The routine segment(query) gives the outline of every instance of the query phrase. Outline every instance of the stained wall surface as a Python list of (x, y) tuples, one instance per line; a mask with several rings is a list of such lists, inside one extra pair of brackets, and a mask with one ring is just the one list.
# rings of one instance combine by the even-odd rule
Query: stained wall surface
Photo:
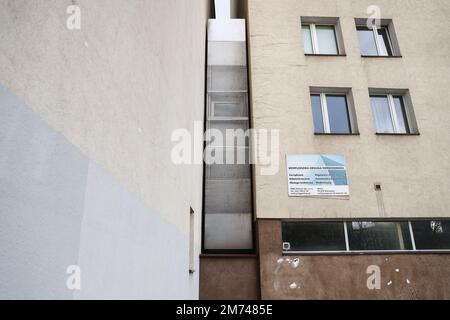
[(260, 298), (259, 275), (259, 269), (257, 256), (244, 255), (236, 256), (202, 256), (200, 260), (201, 265), (200, 284), (200, 300), (257, 300)]
[[(277, 220), (258, 220), (258, 232), (260, 264), (261, 297), (265, 300), (281, 299), (294, 300), (386, 300), (409, 300), (424, 299), (428, 300), (441, 299), (446, 300), (450, 298), (450, 284), (447, 280), (450, 276), (450, 254), (405, 254), (327, 255), (287, 256), (282, 254), (281, 223)], [(379, 267), (380, 288), (372, 290), (367, 286), (368, 282), (372, 285), (373, 266)]]
[[(276, 175), (263, 176), (257, 166), (255, 181), (256, 213), (259, 218), (324, 218), (449, 217), (450, 197), (446, 194), (450, 187), (450, 180), (443, 178), (450, 173), (450, 154), (447, 149), (450, 144), (450, 90), (450, 34), (442, 31), (449, 29), (450, 2), (446, 1), (384, 0), (377, 1), (384, 19), (392, 19), (402, 56), (395, 58), (362, 58), (356, 30), (355, 18), (367, 18), (367, 10), (374, 1), (364, 0), (249, 0), (249, 30), (252, 124), (255, 129), (280, 129), (280, 170)], [(346, 156), (351, 195), (349, 201), (288, 197), (286, 163), (286, 154), (337, 154)], [(346, 136), (316, 136), (314, 132), (309, 87), (340, 87), (352, 89), (360, 135)], [(409, 89), (421, 136), (376, 136), (368, 88)], [(346, 56), (333, 57), (325, 56), (304, 56), (301, 17), (331, 17), (340, 19)], [(377, 201), (374, 183), (382, 184), (382, 201)]]
[[(0, 0), (0, 187), (2, 191), (0, 198), (0, 298), (198, 298), (198, 272), (189, 276), (189, 221), (191, 206), (196, 215), (195, 241), (196, 271), (200, 249), (202, 193), (202, 165), (175, 165), (170, 156), (175, 143), (170, 140), (175, 129), (184, 128), (193, 134), (195, 121), (204, 122), (205, 51), (206, 25), (209, 10), (207, 1), (170, 0), (166, 1), (114, 0), (44, 1)], [(66, 268), (70, 265), (80, 265), (82, 273), (82, 290), (74, 293), (66, 288)], [(74, 4), (81, 8), (81, 30), (70, 30), (66, 27), (68, 6)], [(192, 140), (201, 147), (201, 137)]]

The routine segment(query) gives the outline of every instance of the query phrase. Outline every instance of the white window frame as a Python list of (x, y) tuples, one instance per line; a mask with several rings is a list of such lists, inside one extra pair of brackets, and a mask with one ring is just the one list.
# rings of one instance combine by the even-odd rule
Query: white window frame
[(331, 128), (329, 120), (328, 108), (326, 94), (321, 92), (320, 97), (321, 104), (322, 118), (324, 128), (324, 132), (327, 134), (330, 134), (331, 132)]
[(377, 50), (378, 56), (389, 56), (388, 52), (386, 50), (386, 54), (383, 54), (382, 51), (382, 46), (381, 42), (379, 38), (378, 30), (382, 29), (380, 28), (385, 28), (387, 32), (388, 38), (388, 44), (390, 48), (393, 55), (394, 55), (394, 49), (392, 45), (391, 36), (389, 30), (389, 28), (383, 26), (379, 28), (375, 25), (373, 26), (372, 27), (373, 37), (374, 37)]
[[(348, 96), (346, 94), (340, 93), (331, 93), (326, 92), (328, 93), (320, 93), (321, 108), (322, 114), (322, 118), (324, 129), (324, 133), (327, 134), (332, 134), (331, 130), (331, 126), (329, 117), (327, 99), (327, 95), (334, 95), (345, 96), (346, 100), (347, 115), (350, 117), (349, 102)], [(353, 133), (353, 130), (351, 121), (349, 121), (349, 126), (350, 131), (349, 134)]]
[[(396, 112), (395, 111), (395, 106), (394, 95), (390, 94), (385, 94), (387, 95), (371, 95), (371, 97), (382, 96), (387, 96), (388, 104), (392, 122), (394, 130), (394, 134), (406, 134), (409, 132), (401, 132), (400, 127), (399, 120)], [(402, 99), (403, 103), (405, 107), (406, 108), (404, 96), (400, 96)], [(408, 119), (406, 119), (408, 126), (409, 128), (410, 126)], [(406, 112), (406, 109), (402, 111)], [(376, 127), (377, 131), (378, 133), (378, 127), (377, 129)], [(398, 96), (400, 95), (395, 95)]]
[(414, 234), (413, 230), (412, 223), (411, 221), (408, 221), (408, 223), (410, 234), (413, 250), (413, 251), (417, 251), (417, 250)]
[(345, 245), (346, 243), (346, 252), (350, 252), (351, 251), (350, 248), (350, 241), (349, 243), (348, 229), (347, 224), (344, 220), (343, 226), (344, 224)]
[[(345, 220), (343, 221), (335, 221), (344, 224), (344, 231), (346, 250), (344, 251), (296, 251), (286, 250), (283, 246), (283, 255), (302, 255), (304, 254), (309, 255), (334, 254), (332, 255), (351, 254), (367, 254), (371, 255), (376, 254), (387, 254), (391, 253), (395, 254), (402, 253), (400, 254), (419, 253), (450, 253), (450, 249), (417, 249), (416, 242), (412, 225), (413, 220), (407, 220), (409, 232), (411, 237), (412, 249), (408, 250), (351, 250), (349, 242), (347, 223), (355, 222), (351, 220)], [(372, 220), (375, 222), (381, 222), (385, 221), (395, 223), (399, 223), (403, 221), (383, 220)]]
[(334, 40), (336, 43), (337, 51), (337, 55), (341, 54), (340, 53), (340, 49), (337, 34), (336, 25), (334, 24), (326, 24), (306, 23), (302, 23), (302, 28), (304, 25), (308, 25), (310, 29), (310, 33), (312, 45), (313, 53), (317, 55), (321, 54), (320, 51), (319, 45), (316, 28), (317, 25), (322, 26), (332, 26), (334, 29)]

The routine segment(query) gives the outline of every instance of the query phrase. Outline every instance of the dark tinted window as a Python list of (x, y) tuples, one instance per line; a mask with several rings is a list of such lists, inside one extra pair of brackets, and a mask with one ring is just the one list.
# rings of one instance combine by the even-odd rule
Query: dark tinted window
[(378, 34), (379, 42), (381, 46), (381, 54), (379, 55), (386, 56), (392, 56), (393, 54), (390, 42), (390, 38), (388, 30), (386, 27), (381, 27), (383, 28), (378, 29)]
[(412, 246), (408, 222), (348, 222), (347, 227), (350, 250), (353, 251), (358, 251), (395, 250), (413, 250)]
[(417, 250), (450, 250), (450, 220), (437, 220), (435, 221), (418, 221), (412, 222), (413, 231)]
[(410, 131), (406, 114), (406, 111), (403, 99), (403, 97), (399, 96), (394, 96), (394, 103), (395, 111), (397, 116), (400, 133), (410, 133)]
[(351, 133), (349, 117), (347, 102), (346, 95), (326, 95), (327, 101), (328, 114), (330, 125), (330, 129), (331, 133), (346, 134)]
[(346, 251), (344, 227), (343, 222), (306, 222), (291, 221), (287, 222), (283, 222), (282, 226), (283, 242), (290, 244), (290, 251)]

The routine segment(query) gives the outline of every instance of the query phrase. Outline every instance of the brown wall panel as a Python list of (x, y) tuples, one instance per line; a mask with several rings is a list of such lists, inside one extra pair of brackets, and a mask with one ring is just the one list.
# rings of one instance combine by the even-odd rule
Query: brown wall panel
[(241, 256), (237, 257), (225, 256), (202, 256), (200, 260), (200, 300), (255, 300), (259, 299), (258, 261), (256, 256)]
[[(261, 295), (262, 299), (398, 299), (406, 300), (421, 299), (450, 299), (450, 254), (444, 254), (340, 255), (282, 256), (281, 222), (276, 220), (258, 220), (258, 241), (260, 257), (260, 267)], [(381, 271), (381, 290), (369, 290), (367, 286), (368, 277), (367, 268), (372, 265), (379, 266)]]

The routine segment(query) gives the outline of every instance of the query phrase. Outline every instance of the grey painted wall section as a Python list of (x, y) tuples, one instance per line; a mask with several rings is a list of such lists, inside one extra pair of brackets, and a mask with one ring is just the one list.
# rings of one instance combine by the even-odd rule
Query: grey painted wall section
[[(37, 239), (47, 233), (55, 247), (53, 256), (61, 260), (53, 266), (65, 276), (65, 264), (77, 262), (87, 266), (82, 269), (82, 290), (75, 297), (98, 297), (106, 294), (117, 297), (119, 290), (124, 297), (198, 297), (198, 272), (191, 277), (180, 263), (188, 254), (187, 246), (180, 236), (188, 238), (190, 229), (189, 216), (191, 207), (195, 212), (195, 258), (200, 255), (203, 165), (176, 165), (171, 160), (172, 132), (183, 127), (194, 133), (194, 121), (204, 122), (206, 24), (210, 0), (0, 0), (0, 82), (24, 102), (37, 115), (58, 132), (50, 130), (45, 137), (32, 132), (36, 156), (31, 155), (31, 149), (15, 141), (20, 138), (10, 134), (1, 141), (2, 175), (15, 169), (4, 159), (20, 158), (15, 167), (20, 171), (23, 161), (29, 161), (32, 173), (55, 155), (49, 144), (63, 139), (69, 142), (85, 156), (84, 173), (79, 173), (85, 185), (63, 186), (60, 180), (49, 192), (45, 173), (42, 184), (35, 185), (13, 178), (9, 185), (2, 182), (1, 189), (7, 188), (9, 193), (2, 197), (1, 220), (20, 228), (19, 215), (24, 215), (23, 222), (33, 231), (30, 211), (2, 213), (7, 207), (22, 205), (30, 192), (40, 192), (35, 203), (25, 203), (35, 207), (45, 194), (60, 200), (66, 187), (70, 190), (67, 195), (77, 206), (71, 205), (79, 228), (70, 223), (72, 235), (57, 224), (55, 209), (48, 201), (42, 201), (43, 211), (54, 224), (51, 231), (28, 235), (31, 231), (22, 228), (20, 232), (0, 226), (1, 275), (0, 292), (15, 288), (16, 295), (22, 292), (19, 285), (28, 292), (50, 296), (46, 282), (51, 276), (30, 276), (43, 271), (43, 267), (23, 267), (21, 274), (43, 282), (40, 286), (15, 283), (16, 278), (8, 276), (24, 261), (29, 262), (30, 256), (25, 253), (37, 251), (36, 255), (44, 261), (42, 265), (50, 264)], [(69, 30), (66, 26), (68, 5), (79, 4), (81, 11), (81, 30)], [(95, 175), (110, 175), (117, 180), (116, 188), (100, 179), (101, 187), (92, 185)], [(142, 233), (142, 228), (152, 234), (154, 228), (166, 231), (165, 243)], [(68, 257), (62, 259), (61, 239), (69, 237), (75, 246), (67, 252)], [(0, 135), (15, 128), (2, 112)], [(76, 166), (65, 158), (66, 175), (76, 175)], [(115, 211), (108, 208), (112, 200), (99, 201), (110, 192), (114, 194)], [(55, 172), (56, 178), (71, 183), (69, 178)], [(129, 220), (122, 217), (119, 224), (112, 221), (127, 212)], [(109, 210), (112, 220), (99, 218)], [(66, 223), (68, 210), (58, 216)], [(13, 130), (33, 128), (25, 123)], [(138, 230), (125, 236), (136, 224), (140, 224)], [(108, 242), (102, 251), (96, 241)], [(110, 174), (100, 172), (93, 162)], [(201, 149), (203, 139), (198, 139), (197, 146)], [(104, 209), (92, 213), (92, 207)], [(131, 273), (124, 272), (126, 262)], [(100, 202), (94, 205), (90, 196)], [(30, 243), (22, 243), (25, 235)], [(63, 296), (61, 292), (55, 292), (53, 296)], [(121, 241), (128, 243), (123, 250)], [(55, 270), (47, 272), (54, 277)], [(194, 265), (198, 271), (198, 258)], [(98, 267), (91, 270), (90, 263)], [(20, 248), (24, 254), (15, 253)], [(111, 247), (114, 241), (115, 252)]]
[[(171, 138), (173, 131), (184, 127), (193, 134), (195, 121), (204, 122), (205, 52), (206, 26), (209, 0), (76, 0), (81, 10), (81, 30), (69, 30), (66, 26), (68, 6), (75, 2), (71, 0), (0, 0), (0, 83), (8, 88), (46, 121), (86, 155), (107, 170), (125, 187), (179, 228), (188, 237), (190, 206), (199, 216), (202, 210), (202, 165), (176, 165), (171, 160), (172, 143)], [(196, 247), (199, 254), (201, 224), (198, 218)], [(202, 141), (198, 138), (197, 144), (201, 150)]]
[[(98, 165), (86, 157), (61, 134), (57, 132), (5, 88), (0, 85), (0, 299), (85, 299), (100, 298), (104, 299), (121, 298), (130, 299), (197, 298), (196, 287), (197, 279), (189, 275), (188, 240), (173, 224), (169, 223), (121, 185), (118, 181)], [(74, 292), (66, 289), (66, 270), (69, 265), (80, 265), (82, 290)]]
[(195, 295), (191, 296), (189, 268), (188, 239), (178, 231), (175, 226), (167, 222), (149, 208), (141, 201), (126, 191), (115, 179), (96, 164), (91, 161), (89, 168), (82, 225), (79, 261), (83, 277), (83, 285), (82, 290), (76, 293), (75, 297), (81, 299), (120, 299), (124, 298), (139, 299), (196, 299)]
[(59, 298), (66, 299), (71, 298), (72, 293), (66, 289), (66, 267), (77, 263), (83, 210), (83, 205), (89, 161), (59, 134), (47, 125), (37, 116), (0, 85), (0, 298)]

